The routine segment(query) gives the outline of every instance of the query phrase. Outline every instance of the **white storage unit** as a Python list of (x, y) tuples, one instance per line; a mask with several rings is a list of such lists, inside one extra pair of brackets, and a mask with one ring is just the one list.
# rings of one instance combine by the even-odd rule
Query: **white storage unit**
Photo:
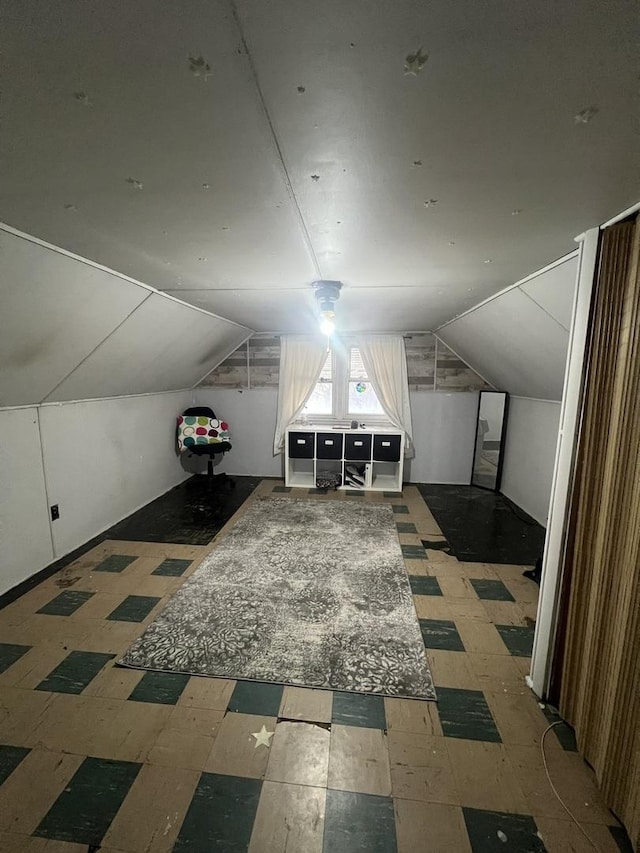
[[(353, 429), (342, 427), (294, 425), (288, 428), (285, 441), (285, 485), (291, 487), (314, 488), (318, 472), (335, 472), (340, 474), (344, 485), (347, 466), (362, 473), (363, 489), (382, 491), (402, 491), (405, 434), (400, 430), (389, 428), (365, 429)], [(340, 488), (355, 489), (358, 485), (346, 484)]]

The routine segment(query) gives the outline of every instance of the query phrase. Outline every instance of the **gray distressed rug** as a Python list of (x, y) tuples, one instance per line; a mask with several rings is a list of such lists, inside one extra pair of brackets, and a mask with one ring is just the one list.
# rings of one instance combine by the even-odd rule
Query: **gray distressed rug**
[(218, 546), (208, 556), (118, 662), (126, 667), (250, 680), (422, 699), (436, 699), (392, 511), (388, 504), (312, 499), (266, 498), (256, 500)]

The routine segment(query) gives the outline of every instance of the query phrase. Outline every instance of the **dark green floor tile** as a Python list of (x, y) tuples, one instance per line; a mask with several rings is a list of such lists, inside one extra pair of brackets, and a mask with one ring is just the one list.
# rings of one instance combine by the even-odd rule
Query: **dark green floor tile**
[(443, 594), (436, 577), (410, 575), (409, 577), (412, 593), (415, 595), (442, 596)]
[(115, 655), (111, 654), (79, 651), (73, 651), (35, 688), (39, 690), (65, 693), (80, 694), (100, 671)]
[(291, 487), (281, 486), (274, 486), (272, 489), (272, 493), (290, 493), (291, 491)]
[(534, 627), (505, 625), (495, 625), (495, 626), (511, 655), (522, 657), (530, 657), (532, 653), (534, 634)]
[(410, 522), (404, 522), (400, 521), (396, 523), (397, 533), (404, 533), (417, 534), (417, 529), (415, 524)]
[(473, 853), (546, 853), (546, 847), (538, 835), (538, 830), (534, 819), (528, 815), (504, 813), (472, 809), (463, 807), (464, 818)]
[(405, 559), (418, 559), (425, 560), (427, 555), (424, 548), (419, 545), (412, 545), (402, 544), (401, 546), (402, 554)]
[(552, 730), (560, 744), (565, 751), (577, 751), (577, 746), (574, 729), (569, 726), (551, 706), (545, 704), (542, 710), (549, 723), (557, 723)]
[(397, 498), (402, 497), (402, 492), (398, 491), (383, 491), (383, 497), (386, 498)]
[(433, 649), (464, 652), (465, 648), (461, 638), (453, 621), (448, 620), (424, 619), (420, 618), (419, 622), (425, 647), (428, 649)]
[(0, 784), (1, 786), (26, 756), (30, 752), (29, 748), (18, 747), (5, 745), (0, 745)]
[(438, 687), (438, 711), (444, 736), (487, 742), (502, 742), (501, 738), (490, 710), (482, 691), (451, 688)]
[(163, 561), (151, 574), (153, 575), (177, 577), (182, 575), (191, 564), (192, 560), (169, 558)]
[(138, 558), (134, 556), (118, 555), (110, 555), (95, 567), (94, 571), (109, 572), (118, 573), (123, 571), (130, 564)]
[(37, 611), (40, 614), (67, 616), (73, 613), (94, 595), (94, 593), (69, 590), (65, 590)]
[(98, 847), (142, 766), (137, 763), (96, 758), (86, 758), (33, 834), (42, 837)]
[(364, 490), (352, 489), (347, 489), (345, 493), (349, 496), (359, 496), (357, 497), (363, 496), (364, 492)]
[(514, 598), (507, 587), (501, 580), (483, 579), (469, 579), (479, 598), (483, 600), (491, 600), (511, 602), (515, 602)]
[(150, 703), (175, 705), (180, 697), (191, 676), (180, 673), (147, 671), (138, 683), (128, 698), (129, 700)]
[(261, 780), (209, 773), (202, 773), (174, 847), (172, 853), (204, 853), (208, 851), (219, 851), (223, 853), (247, 853), (262, 785)]
[(281, 703), (283, 691), (283, 685), (250, 681), (237, 681), (228, 706), (228, 711), (265, 716), (277, 716)]
[(386, 730), (386, 719), (383, 696), (346, 692), (334, 692), (333, 699), (332, 722), (338, 724)]
[(393, 799), (381, 796), (328, 789), (326, 799), (323, 853), (397, 853)]
[(405, 505), (392, 505), (392, 510), (394, 514), (409, 514), (409, 510), (407, 506)]
[(621, 853), (634, 853), (634, 848), (626, 831), (623, 827), (613, 826), (609, 826), (608, 829)]
[(149, 614), (161, 599), (157, 597), (130, 595), (108, 615), (107, 620), (114, 621), (142, 622)]
[(12, 665), (31, 649), (32, 646), (13, 644), (0, 643), (0, 673), (2, 673)]

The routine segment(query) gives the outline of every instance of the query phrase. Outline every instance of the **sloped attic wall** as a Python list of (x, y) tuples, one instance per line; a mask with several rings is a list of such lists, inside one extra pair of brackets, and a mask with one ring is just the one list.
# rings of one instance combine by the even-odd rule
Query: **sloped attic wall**
[[(1, 226), (0, 251), (3, 271), (0, 286), (0, 482), (0, 593), (4, 592), (189, 476), (180, 465), (174, 449), (174, 417), (192, 401), (190, 387), (248, 336), (249, 330), (171, 299), (125, 277)], [(49, 505), (59, 504), (60, 519), (49, 521)]]
[(437, 331), (438, 336), (497, 388), (511, 394), (501, 491), (546, 526), (560, 415), (560, 408), (578, 268), (578, 252), (575, 252), (447, 324)]

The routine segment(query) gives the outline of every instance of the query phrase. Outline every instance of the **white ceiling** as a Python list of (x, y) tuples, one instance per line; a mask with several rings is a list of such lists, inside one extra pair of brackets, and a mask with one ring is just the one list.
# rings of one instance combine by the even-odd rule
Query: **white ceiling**
[[(640, 198), (637, 80), (638, 14), (634, 0), (546, 0), (542, 3), (463, 0), (377, 0), (237, 0), (191, 0), (188, 4), (138, 0), (4, 0), (0, 12), (2, 68), (2, 132), (0, 136), (0, 220), (259, 331), (308, 331), (314, 326), (311, 280), (338, 279), (345, 283), (337, 317), (343, 330), (430, 330), (495, 292), (571, 250), (574, 235), (607, 219)], [(430, 58), (418, 76), (404, 76), (404, 58), (421, 46)], [(189, 68), (189, 55), (209, 62), (211, 74), (196, 77)], [(590, 122), (577, 124), (573, 116), (590, 106), (598, 109)]]

